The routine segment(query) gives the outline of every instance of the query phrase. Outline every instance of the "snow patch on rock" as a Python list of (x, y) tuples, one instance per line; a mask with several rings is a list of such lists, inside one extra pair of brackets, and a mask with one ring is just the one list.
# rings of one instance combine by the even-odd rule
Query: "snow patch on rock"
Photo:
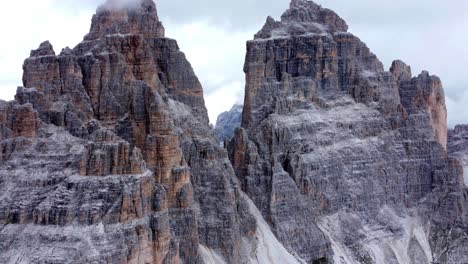
[(256, 264), (298, 264), (305, 263), (305, 261), (298, 259), (288, 252), (284, 246), (278, 241), (276, 237), (271, 230), (270, 227), (252, 201), (244, 193), (243, 195), (247, 202), (249, 206), (249, 212), (253, 215), (256, 220), (257, 224), (256, 237), (254, 242), (256, 249), (254, 256), (250, 255), (249, 263)]
[(199, 248), (199, 253), (205, 264), (226, 264), (226, 263), (222, 256), (214, 251), (214, 250), (207, 248), (206, 246), (200, 245)]
[[(384, 207), (379, 213), (376, 219), (361, 219), (357, 214), (347, 214), (346, 217), (337, 213), (331, 216), (323, 217), (319, 222), (319, 226), (324, 233), (329, 237), (334, 255), (334, 262), (337, 263), (357, 264), (362, 262), (361, 256), (371, 258), (373, 263), (397, 263), (401, 264), (412, 263), (429, 263), (433, 258), (427, 234), (420, 219), (409, 215), (399, 216), (389, 207)], [(355, 233), (356, 239), (355, 243), (364, 245), (358, 252), (345, 238), (346, 236), (347, 223), (344, 218), (351, 219), (355, 219), (362, 224)]]
[[(241, 195), (248, 205), (249, 213), (255, 218), (257, 226), (256, 232), (253, 238), (243, 237), (241, 247), (243, 251), (247, 253), (242, 263), (249, 264), (304, 264), (306, 262), (299, 258), (294, 257), (277, 239), (270, 228), (270, 227), (261, 214), (253, 202), (246, 194), (242, 193)], [(199, 253), (205, 264), (223, 264), (227, 263), (221, 255), (214, 250), (200, 244)]]
[(171, 99), (168, 100), (168, 105), (171, 112), (174, 115), (178, 118), (186, 117), (192, 114), (189, 106), (180, 102), (175, 101)]

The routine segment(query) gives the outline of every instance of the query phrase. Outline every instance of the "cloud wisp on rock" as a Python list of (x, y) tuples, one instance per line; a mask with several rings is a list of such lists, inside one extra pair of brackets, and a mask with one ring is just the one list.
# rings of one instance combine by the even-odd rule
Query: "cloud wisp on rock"
[(135, 9), (141, 6), (141, 3), (146, 0), (106, 0), (106, 2), (99, 7), (102, 8), (108, 9), (112, 10), (129, 9)]

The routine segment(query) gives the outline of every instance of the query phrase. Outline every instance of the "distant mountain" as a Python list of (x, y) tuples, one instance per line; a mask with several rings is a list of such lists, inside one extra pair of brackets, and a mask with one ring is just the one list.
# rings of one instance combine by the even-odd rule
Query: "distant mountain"
[(230, 111), (223, 112), (218, 116), (217, 121), (215, 127), (215, 135), (218, 139), (221, 142), (232, 139), (233, 135), (234, 135), (235, 129), (240, 127), (242, 119), (242, 115), (243, 105), (236, 104), (232, 107)]

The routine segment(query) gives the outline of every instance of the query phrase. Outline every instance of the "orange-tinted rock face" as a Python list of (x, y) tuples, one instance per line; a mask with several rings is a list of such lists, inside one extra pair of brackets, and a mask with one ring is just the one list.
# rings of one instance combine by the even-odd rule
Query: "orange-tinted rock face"
[(27, 137), (32, 138), (36, 136), (39, 124), (37, 112), (33, 109), (32, 105), (27, 105), (23, 106), (15, 107), (15, 120), (12, 126), (12, 130), (14, 131), (16, 137)]
[[(26, 135), (31, 123), (27, 111), (14, 116), (22, 117), (15, 128), (2, 124), (10, 121), (9, 103), (0, 104), (1, 141), (0, 146), (0, 191), (9, 195), (0, 201), (0, 224), (8, 224), (9, 229), (0, 231), (0, 239), (7, 243), (0, 245), (0, 261), (9, 262), (15, 248), (26, 248), (27, 261), (32, 263), (45, 261), (65, 263), (72, 258), (81, 262), (136, 263), (199, 263), (204, 256), (199, 255), (199, 247), (212, 249), (229, 263), (241, 263), (241, 238), (243, 231), (252, 233), (255, 227), (238, 190), (226, 153), (211, 136), (201, 85), (188, 62), (175, 41), (164, 37), (163, 27), (157, 18), (155, 5), (152, 1), (144, 0), (136, 7), (115, 8), (110, 1), (99, 9), (93, 20), (90, 34), (74, 49), (65, 49), (57, 56), (49, 42), (43, 43), (24, 63), (24, 87), (18, 88), (14, 105), (28, 106), (35, 111), (40, 125), (33, 139), (19, 138), (14, 131)], [(44, 256), (43, 248), (53, 248), (55, 253)], [(244, 207), (242, 216), (237, 212)]]
[(15, 102), (0, 102), (0, 139), (5, 139), (19, 137), (29, 138), (33, 138), (37, 135), (40, 124), (39, 116), (37, 112), (31, 104), (20, 105)]
[(445, 103), (445, 96), (441, 80), (435, 76), (430, 76), (428, 72), (423, 72), (417, 77), (410, 79), (406, 78), (400, 81), (400, 92), (402, 99), (402, 103), (408, 113), (411, 114), (419, 111), (423, 111), (428, 114), (435, 139), (447, 150), (448, 127), (447, 129), (447, 111)]
[(86, 151), (80, 166), (80, 175), (87, 176), (127, 175), (131, 174), (135, 175), (144, 173), (145, 169), (146, 169), (141, 151), (135, 147), (132, 148), (129, 143), (120, 139), (110, 131), (97, 131), (94, 140), (86, 146)]
[[(84, 263), (94, 262), (121, 263), (198, 263), (200, 243), (218, 251), (229, 261), (237, 264), (240, 260), (239, 217), (236, 213), (236, 189), (232, 168), (226, 165), (227, 155), (212, 137), (204, 104), (202, 88), (189, 63), (175, 41), (164, 37), (164, 29), (157, 16), (155, 3), (150, 0), (137, 1), (131, 6), (118, 6), (118, 1), (109, 0), (99, 8), (93, 19), (90, 32), (75, 49), (66, 48), (58, 56), (49, 42), (42, 43), (24, 63), (23, 87), (18, 88), (14, 103), (0, 102), (0, 192), (7, 194), (0, 202), (0, 225), (9, 224), (11, 231), (0, 231), (0, 240), (9, 242), (0, 244), (0, 262), (9, 262), (17, 245), (13, 241), (21, 241), (21, 248), (28, 248), (26, 262), (44, 262), (65, 263), (71, 259)], [(42, 253), (42, 248), (53, 248), (56, 253), (46, 256)]]

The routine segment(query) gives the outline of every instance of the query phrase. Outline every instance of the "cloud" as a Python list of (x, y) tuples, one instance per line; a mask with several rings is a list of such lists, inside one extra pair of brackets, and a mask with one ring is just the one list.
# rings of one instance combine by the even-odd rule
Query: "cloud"
[(108, 10), (118, 10), (128, 8), (138, 8), (141, 4), (143, 0), (106, 0), (104, 4), (101, 5), (101, 7), (105, 8)]
[(16, 86), (17, 88), (16, 80), (12, 81), (0, 81), (0, 100), (3, 100), (8, 101), (13, 100), (16, 93)]
[(279, 16), (288, 6), (290, 0), (238, 0), (234, 1), (218, 0), (199, 0), (195, 1), (179, 0), (159, 0), (157, 2), (161, 16), (169, 16), (174, 20), (182, 24), (196, 21), (209, 19), (215, 24), (221, 24), (228, 29), (232, 29), (237, 31), (254, 26), (258, 30), (265, 20), (268, 15)]
[(204, 96), (206, 104), (210, 106), (208, 109), (208, 113), (210, 118), (210, 122), (215, 125), (217, 118), (219, 114), (228, 110), (235, 104), (243, 104), (243, 95), (244, 83), (239, 81), (234, 81), (222, 85), (215, 91)]
[(468, 92), (467, 90), (459, 92), (455, 97), (451, 96), (447, 96), (446, 99), (447, 109), (449, 114), (451, 115), (448, 121), (448, 124), (450, 128), (454, 127), (458, 124), (467, 124), (468, 122), (468, 113), (467, 108), (468, 96)]
[(251, 37), (251, 31), (246, 31), (232, 32), (222, 27), (217, 26), (207, 21), (203, 21), (186, 24), (179, 26), (171, 20), (166, 21), (166, 33), (169, 37), (177, 39), (181, 50), (185, 52), (187, 57), (203, 85), (211, 122), (215, 122), (218, 114), (228, 109), (235, 103), (243, 100), (244, 85), (243, 60), (245, 56), (245, 40)]

